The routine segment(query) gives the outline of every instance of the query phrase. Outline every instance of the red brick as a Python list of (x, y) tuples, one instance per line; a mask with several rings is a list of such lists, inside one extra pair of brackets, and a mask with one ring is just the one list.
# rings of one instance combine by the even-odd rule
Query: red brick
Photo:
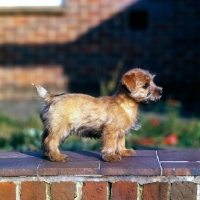
[(137, 200), (137, 183), (133, 182), (130, 182), (126, 181), (128, 182), (118, 181), (120, 182), (116, 182), (112, 184), (111, 199), (112, 200)]
[(168, 188), (168, 183), (161, 183), (157, 182), (155, 183), (145, 184), (143, 188), (142, 200), (167, 200)]
[(35, 181), (37, 182), (31, 181), (33, 182), (22, 182), (21, 185), (21, 200), (45, 200), (46, 198), (46, 186), (45, 182), (39, 182)]
[(172, 182), (171, 193), (171, 200), (196, 200), (197, 198), (197, 184), (190, 182), (174, 182), (173, 184)]
[(20, 25), (24, 25), (28, 23), (29, 23), (29, 22), (28, 18), (22, 17), (15, 17), (13, 20), (13, 24), (19, 26)]
[(87, 0), (87, 3), (93, 3), (98, 4), (99, 2), (99, 0)]
[(50, 195), (51, 193), (51, 199), (54, 200), (74, 200), (76, 197), (76, 184), (73, 182), (55, 182), (51, 184)]
[(82, 200), (106, 200), (107, 198), (107, 182), (85, 182), (83, 183), (82, 194)]
[(1, 182), (0, 185), (0, 200), (15, 200), (16, 198), (16, 185), (14, 183), (10, 182)]

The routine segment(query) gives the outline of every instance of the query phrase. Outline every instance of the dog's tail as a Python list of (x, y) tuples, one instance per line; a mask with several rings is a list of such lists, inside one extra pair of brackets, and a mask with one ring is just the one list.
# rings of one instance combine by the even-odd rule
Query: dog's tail
[(52, 98), (52, 96), (46, 89), (39, 85), (34, 85), (36, 84), (32, 83), (33, 86), (35, 86), (37, 92), (40, 99), (41, 99), (46, 103), (47, 103), (51, 102)]

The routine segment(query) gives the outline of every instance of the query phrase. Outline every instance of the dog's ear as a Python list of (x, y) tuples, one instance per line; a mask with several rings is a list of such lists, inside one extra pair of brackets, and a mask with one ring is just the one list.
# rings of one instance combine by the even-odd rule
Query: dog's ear
[(135, 74), (133, 73), (129, 74), (125, 74), (122, 78), (122, 85), (123, 85), (130, 91), (128, 92), (132, 92), (135, 88), (136, 84), (135, 78)]

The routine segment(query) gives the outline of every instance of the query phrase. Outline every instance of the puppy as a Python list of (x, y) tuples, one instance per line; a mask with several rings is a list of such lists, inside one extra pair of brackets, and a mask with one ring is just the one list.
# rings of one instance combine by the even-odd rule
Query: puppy
[(36, 87), (38, 95), (44, 102), (44, 106), (40, 116), (44, 126), (44, 131), (42, 137), (42, 149), (44, 154), (49, 160), (59, 162), (67, 161), (67, 156), (60, 153), (58, 146), (60, 142), (64, 142), (70, 135), (75, 134), (82, 137), (101, 138), (104, 146), (101, 148), (102, 159), (107, 162), (116, 162), (121, 160), (122, 156), (134, 156), (135, 154), (134, 149), (126, 149), (125, 144), (125, 135), (131, 131), (131, 129), (137, 130), (139, 126), (137, 119), (138, 107), (140, 103), (149, 103), (158, 101), (161, 97), (162, 93), (162, 88), (155, 85), (153, 81), (155, 75), (151, 75), (148, 71), (136, 68), (129, 71), (123, 75), (116, 93), (112, 96), (107, 96), (96, 98), (88, 95), (80, 94), (61, 94), (55, 95), (51, 94), (45, 89), (39, 85), (32, 84)]

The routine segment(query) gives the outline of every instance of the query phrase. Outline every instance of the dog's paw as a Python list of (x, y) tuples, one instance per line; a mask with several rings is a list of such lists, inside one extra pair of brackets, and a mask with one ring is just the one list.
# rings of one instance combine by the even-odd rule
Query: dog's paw
[(66, 162), (68, 160), (68, 156), (63, 154), (55, 154), (57, 155), (54, 154), (53, 156), (51, 155), (52, 156), (48, 156), (49, 160), (53, 162)]
[(106, 155), (102, 155), (102, 159), (107, 162), (117, 162), (121, 160), (121, 156), (120, 155), (112, 154), (104, 154)]
[(136, 154), (136, 152), (132, 149), (123, 149), (125, 150), (121, 150), (120, 153), (121, 156), (135, 156)]

